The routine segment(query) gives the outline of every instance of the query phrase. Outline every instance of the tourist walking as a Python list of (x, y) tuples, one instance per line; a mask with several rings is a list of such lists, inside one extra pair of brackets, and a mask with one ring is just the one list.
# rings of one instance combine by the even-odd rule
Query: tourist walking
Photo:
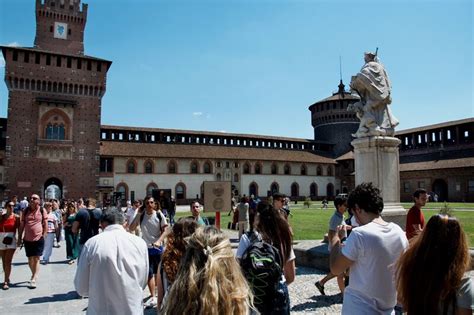
[[(342, 196), (337, 196), (334, 201), (335, 208), (336, 210), (329, 222), (328, 239), (332, 239), (337, 230), (337, 227), (341, 225), (346, 225), (344, 218), (344, 214), (347, 208), (347, 198)], [(324, 290), (324, 286), (326, 282), (332, 279), (336, 276), (330, 272), (323, 278), (314, 284), (322, 295), (326, 295)], [(345, 285), (344, 283), (345, 273), (343, 273), (337, 276), (337, 283), (342, 294), (344, 293)], [(329, 253), (331, 250), (331, 245), (329, 242), (328, 247)], [(346, 226), (346, 229), (350, 226)]]
[(146, 244), (142, 239), (127, 233), (123, 227), (123, 215), (120, 209), (111, 209), (104, 211), (101, 215), (100, 221), (103, 232), (89, 239), (84, 246), (79, 260), (74, 282), (76, 291), (82, 296), (89, 296), (87, 314), (93, 315), (112, 314), (143, 314), (143, 290), (146, 286), (148, 273), (147, 248)]
[(38, 276), (40, 258), (43, 254), (45, 239), (48, 227), (47, 220), (47, 213), (40, 205), (41, 199), (36, 193), (31, 196), (29, 206), (22, 211), (20, 219), (19, 238), (19, 245), (24, 244), (27, 258), (28, 256), (28, 264), (32, 274), (28, 286), (29, 288), (34, 289), (37, 287), (36, 281)]
[(4, 276), (4, 280), (2, 284), (2, 290), (8, 290), (11, 284), (10, 278), (12, 267), (12, 260), (16, 250), (17, 244), (17, 232), (19, 228), (20, 224), (20, 220), (19, 216), (14, 213), (15, 202), (9, 201), (6, 204), (5, 209), (2, 213), (0, 217), (0, 253), (1, 257)]
[(295, 263), (295, 255), (292, 246), (292, 235), (290, 227), (284, 213), (265, 202), (260, 202), (257, 206), (256, 217), (255, 215), (254, 226), (255, 231), (252, 230), (248, 233), (244, 234), (240, 240), (236, 254), (236, 258), (241, 262), (247, 250), (255, 241), (262, 241), (273, 246), (278, 253), (278, 257), (281, 261), (276, 262), (280, 267), (281, 274), (277, 282), (277, 292), (270, 289), (263, 292), (254, 286), (253, 291), (255, 298), (255, 305), (261, 314), (289, 314), (290, 307), (290, 303), (287, 285), (294, 281), (296, 272)]
[(245, 196), (241, 198), (240, 202), (237, 207), (238, 208), (239, 216), (238, 226), (239, 228), (239, 241), (241, 237), (246, 231), (247, 231), (249, 223), (249, 200), (247, 196)]
[(175, 279), (180, 266), (180, 263), (186, 249), (186, 238), (193, 234), (198, 227), (197, 223), (192, 216), (188, 217), (182, 217), (174, 224), (170, 232), (166, 237), (166, 247), (162, 256), (161, 265), (163, 270), (162, 279), (162, 283), (156, 285), (158, 286), (162, 285), (164, 289), (164, 301), (166, 298), (168, 290)]
[[(158, 267), (160, 263), (163, 250), (165, 234), (164, 231), (168, 225), (166, 219), (160, 209), (159, 203), (156, 203), (153, 197), (146, 197), (144, 200), (144, 205), (139, 209), (137, 214), (130, 227), (132, 231), (138, 226), (140, 226), (143, 240), (146, 242), (148, 249), (149, 270), (148, 279), (148, 286), (151, 296), (146, 305), (147, 308), (152, 308), (158, 305), (158, 301), (162, 301), (163, 295), (163, 290), (162, 286), (156, 286), (157, 283), (162, 283), (161, 277), (158, 271)], [(155, 296), (155, 288), (157, 287), (157, 299)]]
[(401, 303), (405, 312), (409, 315), (416, 314), (425, 315), (440, 315), (444, 314), (471, 315), (474, 309), (474, 288), (473, 279), (464, 274), (470, 267), (470, 256), (467, 238), (457, 218), (439, 214), (430, 218), (425, 228), (421, 234), (413, 238), (408, 249), (403, 254), (397, 264), (397, 285), (398, 299)]
[(199, 202), (197, 201), (193, 201), (190, 206), (191, 208), (191, 213), (192, 215), (195, 219), (198, 224), (203, 226), (208, 225), (209, 225), (209, 222), (207, 218), (201, 216), (201, 206)]
[(61, 208), (60, 209), (59, 201), (56, 199), (51, 199), (50, 201), (52, 205), (52, 211), (53, 213), (56, 217), (58, 226), (55, 231), (56, 237), (54, 247), (60, 248), (58, 247), (62, 246), (60, 244), (62, 234), (63, 224), (63, 212)]
[(224, 314), (245, 315), (249, 314), (252, 307), (252, 294), (246, 280), (243, 276), (239, 266), (233, 255), (231, 244), (228, 238), (213, 226), (199, 227), (189, 239), (179, 270), (173, 285), (170, 289), (162, 314), (170, 315), (179, 314)]
[[(85, 205), (86, 208), (77, 208), (79, 209), (75, 217), (75, 220), (72, 227), (72, 232), (77, 235), (80, 230), (79, 244), (80, 252), (87, 240), (99, 233), (99, 223), (102, 212), (100, 209), (96, 208), (96, 201), (93, 197), (86, 200)], [(79, 206), (82, 204), (81, 199), (78, 201)]]
[(64, 221), (65, 240), (66, 246), (66, 253), (67, 259), (69, 264), (73, 264), (78, 257), (80, 252), (79, 239), (79, 235), (72, 232), (72, 227), (74, 223), (76, 218), (77, 210), (74, 202), (69, 202), (66, 206), (66, 213)]
[(44, 249), (43, 258), (41, 262), (43, 264), (48, 264), (51, 255), (55, 240), (56, 236), (56, 231), (58, 228), (58, 224), (56, 214), (52, 210), (52, 202), (45, 202), (44, 207), (47, 213), (47, 232), (44, 243)]
[(346, 230), (344, 225), (339, 226), (330, 241), (332, 248), (330, 254), (330, 269), (333, 274), (340, 275), (350, 268), (350, 284), (344, 291), (342, 314), (360, 315), (375, 314), (391, 314), (397, 302), (395, 285), (393, 281), (394, 275), (393, 266), (408, 245), (405, 233), (398, 225), (384, 221), (381, 216), (383, 208), (383, 200), (378, 189), (370, 183), (363, 183), (355, 188), (350, 194), (348, 200), (348, 207), (351, 208), (360, 226), (353, 229), (344, 246), (340, 246)]
[(421, 208), (425, 206), (428, 200), (428, 195), (425, 189), (418, 189), (413, 193), (414, 201), (414, 205), (410, 209), (407, 214), (406, 221), (406, 235), (409, 240), (422, 231), (425, 223), (425, 219)]

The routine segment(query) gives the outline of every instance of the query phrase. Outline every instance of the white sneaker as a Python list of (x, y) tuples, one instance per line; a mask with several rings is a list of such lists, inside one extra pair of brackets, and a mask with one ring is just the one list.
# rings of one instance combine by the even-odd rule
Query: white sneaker
[(156, 307), (157, 305), (157, 298), (153, 297), (151, 298), (145, 303), (145, 307), (146, 309), (150, 309)]

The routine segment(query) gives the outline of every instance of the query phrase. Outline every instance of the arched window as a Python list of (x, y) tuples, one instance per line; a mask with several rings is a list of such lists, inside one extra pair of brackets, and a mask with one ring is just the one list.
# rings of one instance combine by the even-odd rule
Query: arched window
[(255, 197), (258, 197), (258, 186), (255, 182), (251, 182), (253, 183), (250, 183), (249, 188), (249, 196), (253, 196), (252, 195)]
[(243, 167), (243, 173), (246, 174), (250, 174), (250, 164), (246, 162)]
[(175, 161), (169, 161), (168, 166), (168, 173), (173, 174), (177, 173), (177, 166)]
[(262, 167), (260, 163), (256, 163), (255, 166), (255, 174), (261, 174), (262, 172)]
[(153, 190), (158, 190), (158, 187), (156, 183), (152, 182), (153, 183), (149, 183), (146, 188), (146, 196), (149, 197), (153, 196)]
[(234, 175), (234, 180), (232, 181), (236, 182), (239, 182), (239, 176), (236, 172)]
[(144, 172), (148, 174), (154, 173), (153, 172), (153, 162), (149, 160), (147, 160), (146, 162), (145, 160), (144, 167)]
[(298, 197), (299, 195), (299, 186), (296, 182), (291, 185), (291, 196), (294, 197)]
[(286, 175), (290, 175), (291, 173), (291, 168), (289, 164), (285, 164), (284, 169), (284, 174)]
[(116, 192), (120, 194), (120, 199), (123, 200), (128, 200), (128, 186), (124, 183), (119, 183), (116, 187)]
[(136, 161), (132, 159), (128, 160), (126, 166), (127, 164), (127, 173), (136, 173)]
[(219, 181), (223, 180), (222, 179), (222, 176), (219, 172), (216, 176), (216, 180)]
[(51, 140), (66, 140), (64, 139), (65, 135), (64, 124), (54, 124), (50, 123), (46, 125), (46, 139)]
[(178, 183), (175, 188), (175, 195), (177, 200), (186, 199), (186, 188), (184, 184), (182, 183)]
[(276, 164), (277, 163), (273, 163), (271, 166), (271, 174), (277, 174), (278, 172), (278, 168)]
[(43, 115), (40, 121), (43, 131), (43, 138), (50, 140), (68, 140), (70, 136), (70, 129), (69, 131), (71, 125), (69, 117), (62, 110), (58, 109), (52, 109)]
[(313, 197), (317, 197), (318, 195), (318, 187), (316, 183), (312, 183), (310, 186), (310, 196)]
[(317, 176), (322, 176), (322, 170), (321, 166), (318, 165), (317, 168)]
[(279, 192), (279, 187), (278, 183), (275, 182), (271, 184), (270, 189), (272, 195)]
[(334, 195), (334, 185), (332, 183), (328, 183), (330, 184), (327, 184), (327, 191), (326, 193), (327, 197), (333, 197)]
[(195, 174), (199, 173), (198, 172), (198, 163), (194, 161), (192, 161), (190, 167), (190, 173)]
[(307, 175), (307, 169), (305, 165), (303, 165), (305, 164), (301, 165), (300, 174), (303, 175)]
[(329, 165), (327, 168), (327, 176), (333, 176), (333, 171), (332, 166)]
[(212, 171), (212, 167), (210, 162), (206, 161), (203, 166), (203, 170), (205, 174), (210, 174)]

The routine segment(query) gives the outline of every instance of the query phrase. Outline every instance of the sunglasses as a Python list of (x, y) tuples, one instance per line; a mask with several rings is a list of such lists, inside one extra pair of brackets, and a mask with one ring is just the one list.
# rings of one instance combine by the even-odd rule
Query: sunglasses
[(152, 201), (148, 201), (147, 204), (154, 204), (156, 202)]
[(200, 206), (193, 206), (194, 209), (196, 209), (200, 208)]
[(40, 198), (36, 197), (32, 197), (29, 199), (33, 200), (37, 200)]
[(14, 204), (7, 204), (7, 207), (14, 207)]

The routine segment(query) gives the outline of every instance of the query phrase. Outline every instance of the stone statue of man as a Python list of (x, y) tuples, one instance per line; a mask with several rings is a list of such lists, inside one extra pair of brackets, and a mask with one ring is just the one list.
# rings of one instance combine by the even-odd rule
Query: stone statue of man
[(389, 104), (391, 104), (391, 84), (384, 67), (378, 60), (376, 53), (366, 52), (364, 55), (365, 64), (357, 75), (352, 77), (350, 85), (351, 89), (359, 94), (361, 100), (348, 107), (348, 110), (355, 110), (360, 121), (359, 129), (353, 136), (357, 138), (376, 136), (394, 136), (395, 128), (400, 122), (395, 118), (391, 112)]

